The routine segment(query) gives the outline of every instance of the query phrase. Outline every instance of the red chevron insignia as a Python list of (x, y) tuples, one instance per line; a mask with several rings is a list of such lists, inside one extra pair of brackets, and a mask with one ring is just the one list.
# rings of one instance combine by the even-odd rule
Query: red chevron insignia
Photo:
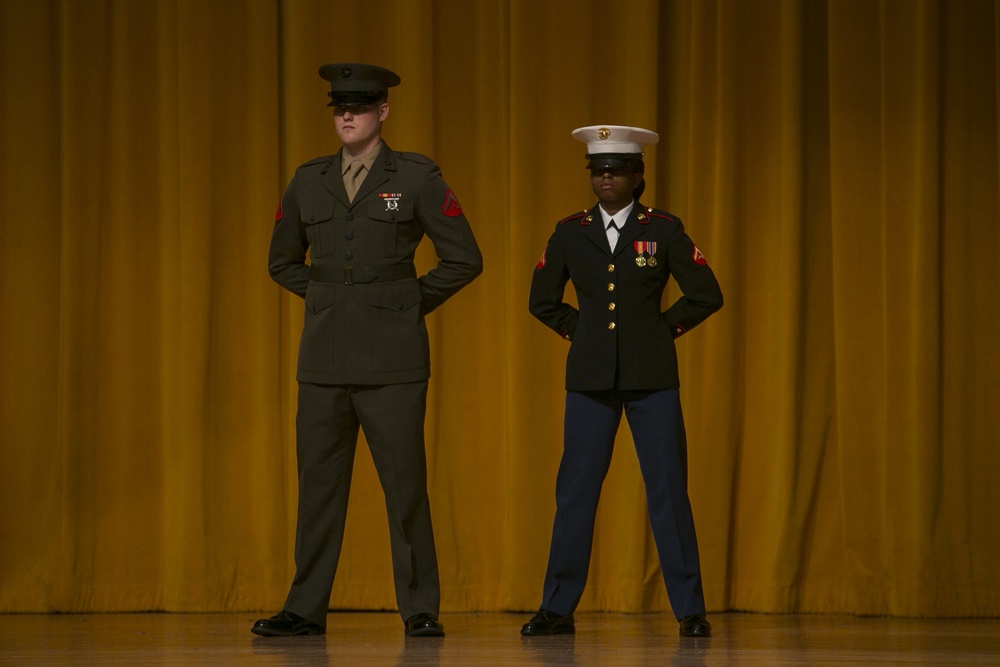
[(442, 211), (444, 215), (451, 217), (457, 217), (462, 215), (462, 209), (460, 204), (451, 189), (448, 189), (445, 196), (445, 199), (442, 205)]

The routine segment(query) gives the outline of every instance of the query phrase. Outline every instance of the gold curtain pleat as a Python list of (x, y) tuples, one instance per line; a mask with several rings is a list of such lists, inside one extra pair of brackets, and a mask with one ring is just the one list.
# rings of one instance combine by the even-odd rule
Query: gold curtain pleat
[[(593, 0), (380, 0), (355, 7), (318, 0), (0, 0), (0, 612), (278, 610), (293, 574), (295, 360), (304, 304), (272, 283), (265, 268), (273, 212), (296, 165), (339, 148), (317, 66), (334, 61), (374, 61), (401, 74), (383, 133), (390, 147), (432, 155), (463, 205), (485, 256), (485, 274), (428, 318), (433, 361), (427, 424), (429, 480), (445, 611), (537, 608), (554, 510), (554, 479), (561, 452), (565, 342), (529, 316), (526, 304), (531, 272), (557, 219), (594, 204), (575, 127), (599, 123), (651, 127), (662, 137), (646, 154), (648, 186), (643, 202), (678, 214), (720, 277), (725, 308), (678, 342), (689, 449), (689, 477), (709, 610), (948, 616), (1000, 616), (1000, 492), (993, 480), (1000, 465), (1000, 357), (995, 350), (1000, 329), (999, 3), (995, 0), (636, 0), (611, 5)], [(624, 421), (599, 511), (589, 582), (580, 610), (669, 611), (647, 518), (641, 475)], [(358, 451), (345, 543), (330, 604), (337, 609), (392, 609), (394, 604), (386, 517), (377, 476), (363, 442)], [(424, 269), (435, 261), (429, 244), (417, 254)]]

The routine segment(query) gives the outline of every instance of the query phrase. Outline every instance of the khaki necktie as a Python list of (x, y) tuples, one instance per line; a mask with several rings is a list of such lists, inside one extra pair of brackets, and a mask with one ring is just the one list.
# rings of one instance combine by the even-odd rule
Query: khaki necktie
[(345, 179), (345, 188), (350, 201), (353, 202), (359, 188), (365, 177), (364, 170), (364, 163), (360, 160), (354, 160), (350, 163), (348, 173)]

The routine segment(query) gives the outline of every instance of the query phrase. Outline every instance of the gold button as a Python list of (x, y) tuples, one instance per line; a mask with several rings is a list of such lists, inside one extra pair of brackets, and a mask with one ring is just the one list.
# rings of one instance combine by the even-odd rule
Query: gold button
[(608, 291), (611, 292), (615, 290), (615, 286), (614, 283), (609, 283), (608, 286)]
[(608, 267), (608, 272), (614, 272), (615, 268), (614, 264), (609, 264)]
[(617, 327), (616, 326), (615, 322), (611, 322), (608, 326), (609, 330), (613, 330)]
[(608, 308), (609, 311), (613, 311), (616, 309), (616, 305), (614, 302), (610, 302), (612, 303), (609, 303)]

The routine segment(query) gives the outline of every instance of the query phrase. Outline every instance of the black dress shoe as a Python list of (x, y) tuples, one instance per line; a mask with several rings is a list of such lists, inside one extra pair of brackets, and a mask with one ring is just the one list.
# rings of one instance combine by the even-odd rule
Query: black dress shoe
[(562, 634), (575, 634), (575, 629), (573, 616), (563, 616), (541, 609), (530, 619), (530, 621), (522, 626), (521, 631), (521, 636), (538, 636)]
[(291, 612), (282, 611), (270, 618), (257, 620), (251, 630), (252, 633), (263, 636), (288, 636), (311, 635), (320, 635), (325, 633), (325, 629), (319, 625), (311, 622)]
[(407, 619), (405, 623), (405, 635), (408, 637), (442, 637), (445, 635), (443, 626), (438, 620), (436, 615), (425, 612), (416, 614)]
[(681, 637), (711, 637), (711, 625), (703, 614), (687, 616), (681, 619), (679, 623)]

